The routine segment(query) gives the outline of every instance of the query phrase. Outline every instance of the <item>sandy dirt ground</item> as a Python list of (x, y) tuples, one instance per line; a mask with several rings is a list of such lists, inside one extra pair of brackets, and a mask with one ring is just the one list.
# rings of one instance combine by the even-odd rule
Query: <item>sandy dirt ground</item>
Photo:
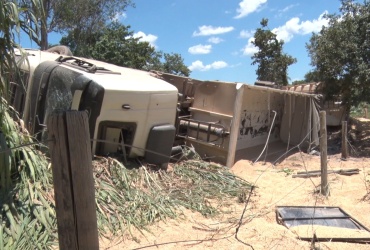
[(176, 220), (170, 220), (159, 222), (149, 227), (150, 232), (141, 232), (133, 231), (134, 238), (127, 236), (114, 240), (101, 239), (100, 243), (101, 249), (311, 249), (370, 249), (370, 245), (353, 243), (325, 242), (317, 242), (313, 245), (309, 242), (298, 239), (302, 234), (311, 237), (316, 232), (316, 237), (347, 237), (354, 234), (360, 237), (370, 237), (370, 234), (361, 235), (356, 232), (349, 233), (333, 227), (321, 229), (310, 226), (304, 227), (299, 230), (291, 230), (277, 223), (275, 210), (277, 206), (338, 206), (357, 220), (366, 227), (370, 229), (370, 199), (366, 196), (370, 191), (370, 158), (352, 157), (345, 161), (341, 160), (341, 154), (328, 155), (328, 170), (350, 169), (358, 168), (361, 172), (350, 176), (332, 173), (328, 177), (330, 192), (330, 196), (326, 197), (321, 195), (319, 190), (322, 177), (300, 178), (292, 178), (299, 171), (320, 170), (320, 156), (305, 154), (298, 152), (290, 156), (279, 164), (274, 166), (270, 163), (258, 162), (254, 164), (249, 161), (243, 160), (236, 163), (231, 170), (235, 174), (256, 186), (249, 200), (247, 195), (243, 204), (232, 200), (232, 205), (226, 206), (224, 215), (211, 218), (204, 218), (200, 214), (184, 211), (184, 216)]

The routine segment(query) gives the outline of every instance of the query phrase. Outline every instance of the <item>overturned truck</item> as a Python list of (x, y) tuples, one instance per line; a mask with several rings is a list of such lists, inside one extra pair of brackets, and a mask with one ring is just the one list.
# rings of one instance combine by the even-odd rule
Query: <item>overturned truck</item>
[(28, 61), (21, 64), (21, 75), (14, 78), (11, 90), (11, 102), (32, 134), (37, 134), (40, 140), (47, 138), (47, 129), (44, 125), (49, 115), (57, 110), (84, 110), (88, 113), (90, 134), (92, 138), (92, 154), (107, 155), (117, 154), (132, 158), (143, 157), (149, 164), (166, 165), (169, 161), (173, 147), (184, 145), (194, 148), (201, 157), (224, 164), (230, 167), (239, 159), (257, 160), (261, 155), (278, 156), (297, 145), (304, 149), (308, 150), (318, 145), (318, 109), (315, 95), (274, 89), (244, 84), (213, 81), (202, 81), (159, 72), (146, 72), (117, 66), (93, 60), (35, 50), (27, 50)]

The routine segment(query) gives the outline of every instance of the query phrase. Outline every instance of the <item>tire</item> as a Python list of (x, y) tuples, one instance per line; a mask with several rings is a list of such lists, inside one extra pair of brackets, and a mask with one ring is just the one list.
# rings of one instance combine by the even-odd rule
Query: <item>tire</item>
[(63, 45), (59, 46), (55, 46), (46, 50), (47, 52), (54, 53), (62, 55), (71, 56), (73, 56), (72, 52), (70, 50), (67, 46), (62, 46)]

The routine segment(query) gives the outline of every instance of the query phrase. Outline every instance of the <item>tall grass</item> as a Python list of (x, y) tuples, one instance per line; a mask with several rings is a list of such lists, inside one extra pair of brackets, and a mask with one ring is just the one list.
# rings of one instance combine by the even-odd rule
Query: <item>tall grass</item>
[[(55, 210), (53, 206), (52, 192), (50, 182), (50, 172), (47, 168), (48, 164), (44, 156), (35, 150), (32, 146), (18, 147), (23, 144), (33, 144), (33, 139), (26, 133), (22, 133), (20, 127), (11, 117), (18, 119), (16, 113), (8, 104), (10, 93), (10, 82), (18, 73), (15, 49), (24, 54), (16, 41), (20, 37), (20, 27), (30, 25), (22, 20), (21, 15), (29, 11), (30, 23), (35, 22), (37, 18), (27, 9), (23, 9), (18, 6), (16, 0), (0, 0), (0, 94), (1, 98), (0, 103), (0, 207), (1, 211), (0, 218), (0, 249), (41, 249), (48, 248), (56, 241), (55, 220)], [(41, 0), (31, 0), (35, 10), (42, 12)], [(30, 35), (37, 35), (37, 30), (29, 28)], [(20, 62), (26, 60), (24, 56), (20, 58)]]
[[(1, 184), (0, 193), (0, 207), (1, 211), (0, 218), (1, 222), (0, 229), (0, 249), (35, 249), (35, 247), (41, 249), (52, 247), (56, 242), (57, 236), (51, 172), (48, 168), (48, 162), (45, 156), (35, 149), (33, 145), (34, 140), (26, 133), (22, 132), (21, 126), (14, 121), (12, 117), (16, 117), (16, 113), (12, 108), (8, 106), (4, 98), (1, 98), (0, 109), (0, 128), (1, 132), (0, 141)], [(17, 147), (21, 145), (26, 145), (28, 146)]]
[(217, 164), (196, 160), (189, 160), (181, 162), (172, 166), (170, 171), (154, 170), (149, 167), (143, 166), (128, 169), (120, 162), (112, 158), (102, 158), (98, 161), (94, 161), (95, 184), (98, 213), (98, 227), (101, 235), (108, 232), (106, 236), (129, 232), (132, 226), (140, 230), (146, 229), (146, 226), (156, 221), (179, 216), (184, 208), (200, 213), (204, 216), (212, 216), (222, 213), (227, 205), (238, 202), (239, 198), (249, 193), (251, 187), (249, 183), (236, 177), (225, 167)]

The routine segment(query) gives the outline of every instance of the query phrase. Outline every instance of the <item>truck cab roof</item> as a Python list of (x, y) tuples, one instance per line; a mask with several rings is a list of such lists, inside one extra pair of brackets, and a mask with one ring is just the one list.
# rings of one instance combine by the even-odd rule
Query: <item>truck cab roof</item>
[[(60, 66), (68, 68), (71, 70), (82, 73), (83, 75), (101, 85), (105, 90), (145, 92), (151, 93), (152, 92), (176, 92), (178, 91), (176, 87), (162, 80), (155, 77), (149, 72), (123, 67), (91, 59), (81, 58), (76, 57), (64, 56), (54, 53), (31, 49), (26, 49), (27, 57), (28, 62), (24, 60), (22, 68), (28, 68), (32, 72), (34, 68), (42, 62), (51, 61), (56, 61), (60, 63)], [(21, 56), (20, 51), (16, 55)]]

